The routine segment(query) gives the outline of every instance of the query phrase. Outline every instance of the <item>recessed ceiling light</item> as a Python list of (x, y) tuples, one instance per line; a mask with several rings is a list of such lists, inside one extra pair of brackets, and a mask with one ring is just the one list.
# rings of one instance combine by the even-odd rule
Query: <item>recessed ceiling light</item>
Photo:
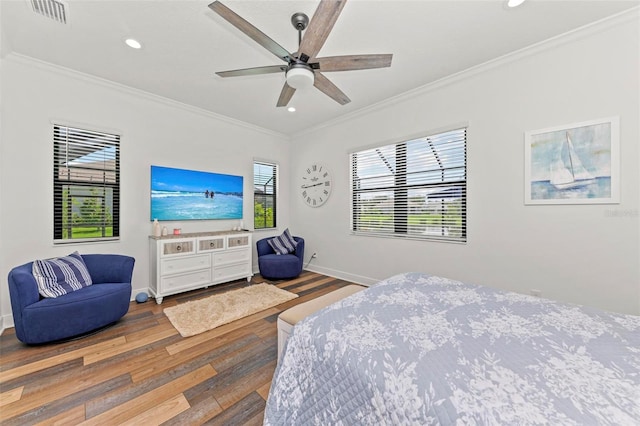
[(507, 5), (508, 7), (513, 8), (514, 8), (521, 5), (526, 0), (508, 0)]
[(296, 108), (294, 107), (288, 107), (287, 111), (288, 110), (290, 112), (295, 112), (296, 110)]
[(142, 47), (141, 43), (134, 39), (130, 38), (129, 38), (125, 40), (125, 43), (130, 47), (135, 49), (139, 49)]

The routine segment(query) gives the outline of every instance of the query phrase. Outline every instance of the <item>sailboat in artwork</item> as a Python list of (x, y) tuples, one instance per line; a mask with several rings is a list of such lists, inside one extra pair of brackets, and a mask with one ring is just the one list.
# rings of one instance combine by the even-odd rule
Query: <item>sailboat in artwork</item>
[(566, 140), (562, 142), (560, 153), (556, 162), (551, 165), (551, 175), (550, 182), (556, 189), (563, 190), (581, 187), (594, 183), (596, 179), (593, 175), (586, 170), (576, 153), (568, 132), (566, 132)]

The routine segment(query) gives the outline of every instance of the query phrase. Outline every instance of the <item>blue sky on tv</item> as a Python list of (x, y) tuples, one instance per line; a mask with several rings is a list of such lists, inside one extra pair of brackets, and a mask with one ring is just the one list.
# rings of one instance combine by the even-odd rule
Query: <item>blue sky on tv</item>
[(218, 192), (230, 192), (243, 193), (243, 176), (238, 176), (199, 171), (171, 168), (151, 165), (151, 187), (152, 191), (203, 192), (207, 190)]

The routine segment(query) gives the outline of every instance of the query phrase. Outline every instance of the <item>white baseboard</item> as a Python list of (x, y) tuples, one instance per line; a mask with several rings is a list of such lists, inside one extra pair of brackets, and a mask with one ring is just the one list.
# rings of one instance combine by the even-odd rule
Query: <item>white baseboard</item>
[(0, 334), (2, 334), (3, 333), (5, 329), (14, 327), (14, 323), (12, 314), (10, 314), (6, 315), (0, 316)]
[(342, 271), (324, 267), (315, 265), (310, 266), (309, 265), (304, 269), (314, 272), (329, 276), (335, 278), (341, 279), (359, 284), (366, 286), (370, 286), (382, 280), (373, 278), (349, 273)]

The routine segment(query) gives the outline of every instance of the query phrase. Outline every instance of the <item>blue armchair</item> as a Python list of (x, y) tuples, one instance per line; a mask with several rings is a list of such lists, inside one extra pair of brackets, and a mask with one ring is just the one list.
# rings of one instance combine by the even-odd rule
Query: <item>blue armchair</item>
[(27, 344), (38, 344), (71, 338), (100, 328), (117, 321), (128, 312), (132, 288), (131, 282), (135, 259), (128, 256), (104, 254), (89, 254), (82, 257), (91, 276), (92, 285), (56, 298), (42, 298), (39, 293), (37, 283), (32, 273), (32, 262), (13, 268), (8, 277), (11, 303), (17, 339)]
[(262, 239), (256, 242), (258, 259), (258, 264), (260, 273), (264, 278), (271, 279), (289, 279), (297, 277), (302, 272), (304, 252), (304, 238), (293, 236), (297, 243), (295, 251), (292, 253), (278, 256), (268, 242), (271, 237)]

